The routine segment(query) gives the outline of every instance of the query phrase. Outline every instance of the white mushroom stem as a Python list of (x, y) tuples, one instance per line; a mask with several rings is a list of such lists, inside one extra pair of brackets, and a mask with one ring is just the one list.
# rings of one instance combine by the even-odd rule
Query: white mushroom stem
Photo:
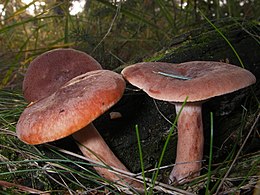
[[(133, 180), (129, 178), (123, 177), (122, 175), (114, 173), (109, 170), (109, 167), (113, 167), (122, 170), (123, 172), (127, 172), (130, 173), (129, 171), (122, 163), (114, 154), (106, 143), (93, 124), (92, 123), (90, 124), (79, 131), (76, 132), (72, 135), (74, 139), (78, 142), (78, 145), (83, 155), (95, 161), (100, 162), (105, 164), (101, 167), (100, 165), (94, 167), (98, 174), (107, 179), (113, 182), (115, 182), (125, 186), (130, 186), (137, 190), (143, 189), (143, 184), (139, 182)], [(104, 166), (108, 166), (108, 167), (104, 167)]]
[[(179, 183), (183, 183), (188, 181), (192, 178), (199, 175), (200, 173), (202, 157), (203, 157), (203, 146), (204, 142), (203, 129), (202, 117), (201, 108), (201, 103), (186, 103), (181, 112), (178, 119), (178, 140), (177, 145), (176, 164), (170, 174), (169, 179), (169, 183), (175, 182)], [(181, 109), (182, 105), (181, 103), (175, 103), (176, 108), (176, 112), (179, 113)]]

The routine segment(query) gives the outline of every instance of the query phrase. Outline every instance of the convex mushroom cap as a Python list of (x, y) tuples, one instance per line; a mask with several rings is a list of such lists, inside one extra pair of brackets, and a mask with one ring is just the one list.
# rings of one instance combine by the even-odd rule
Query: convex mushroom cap
[(51, 95), (36, 102), (26, 108), (20, 117), (16, 128), (18, 137), (23, 141), (30, 144), (39, 144), (56, 140), (67, 136), (77, 131), (86, 126), (116, 103), (122, 96), (125, 88), (125, 82), (121, 75), (108, 70), (96, 70), (81, 75), (74, 78), (65, 84)]
[(33, 102), (48, 96), (50, 95), (63, 85), (65, 83), (75, 77), (84, 73), (95, 70), (102, 69), (101, 65), (91, 56), (83, 52), (73, 49), (55, 49), (44, 53), (35, 58), (30, 64), (24, 78), (23, 85), (23, 91), (25, 99), (29, 102)]
[[(233, 92), (239, 89), (244, 88), (256, 82), (255, 76), (250, 72), (245, 69), (232, 65), (220, 62), (206, 61), (195, 61), (191, 62), (188, 62), (177, 64), (158, 62), (148, 62), (138, 63), (127, 67), (122, 71), (123, 77), (133, 85), (145, 91), (150, 96), (156, 99), (173, 102), (183, 102), (188, 95), (188, 102), (192, 102), (204, 100), (217, 96)], [(180, 76), (181, 79), (164, 76), (163, 73), (171, 75)]]

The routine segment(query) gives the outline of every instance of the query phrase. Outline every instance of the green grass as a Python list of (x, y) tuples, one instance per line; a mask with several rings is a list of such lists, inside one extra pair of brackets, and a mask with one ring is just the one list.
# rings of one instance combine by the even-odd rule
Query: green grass
[(210, 194), (209, 187), (211, 180), (211, 174), (212, 176), (211, 169), (213, 157), (213, 139), (214, 135), (213, 126), (213, 114), (211, 111), (210, 116), (210, 150), (209, 155), (208, 170), (208, 177), (206, 187), (205, 194)]
[[(17, 180), (21, 180), (21, 182), (36, 189), (41, 188), (48, 191), (51, 190), (63, 192), (70, 191), (74, 193), (78, 190), (90, 191), (93, 190), (91, 186), (96, 186), (95, 188), (101, 187), (100, 191), (107, 189), (113, 192), (113, 185), (95, 173), (92, 168), (93, 164), (79, 158), (71, 153), (65, 154), (61, 152), (62, 150), (58, 148), (53, 149), (45, 145), (39, 149), (34, 146), (30, 146), (23, 144), (17, 140), (13, 131), (6, 130), (4, 134), (1, 134), (1, 137), (4, 136), (7, 142), (1, 144), (1, 154), (5, 157), (5, 161), (1, 160), (0, 165), (0, 180), (7, 180), (10, 182)], [(12, 153), (16, 153), (15, 157)], [(3, 132), (2, 128), (0, 132)], [(41, 186), (43, 182), (44, 186)]]
[(138, 125), (136, 125), (135, 130), (136, 128), (136, 133), (138, 145), (139, 152), (140, 164), (142, 172), (142, 174), (144, 185), (144, 191), (145, 195), (147, 195), (147, 188), (145, 176), (145, 171), (143, 159), (142, 147), (141, 146), (141, 141), (139, 133)]
[[(79, 16), (70, 16), (66, 10), (66, 5), (60, 4), (50, 4), (41, 12), (32, 17), (25, 14), (26, 8), (30, 5), (22, 5), (12, 12), (8, 7), (11, 2), (7, 0), (3, 2), (7, 15), (0, 23), (0, 82), (0, 180), (33, 188), (45, 192), (51, 192), (55, 194), (60, 194), (82, 192), (112, 192), (116, 194), (120, 194), (115, 185), (99, 176), (92, 168), (93, 164), (79, 154), (49, 145), (31, 146), (23, 143), (16, 137), (15, 126), (20, 114), (27, 105), (23, 98), (21, 90), (21, 83), (28, 64), (41, 53), (54, 48), (67, 47), (74, 47), (92, 54), (105, 68), (114, 69), (125, 63), (130, 63), (152, 55), (164, 47), (166, 47), (174, 36), (185, 32), (203, 22), (195, 16), (193, 3), (185, 9), (176, 8), (168, 1), (156, 0), (152, 5), (144, 5), (131, 1), (116, 5), (108, 1), (101, 0), (93, 1), (89, 11)], [(250, 138), (259, 138), (259, 133), (255, 127), (256, 123), (259, 119), (259, 101), (256, 92), (251, 88), (254, 99), (250, 98), (243, 106), (249, 110), (241, 112), (241, 123), (237, 129), (239, 133), (234, 135), (235, 141), (230, 137), (225, 138), (235, 144), (230, 147), (226, 142), (222, 145), (227, 147), (228, 155), (222, 162), (218, 162), (217, 153), (222, 153), (222, 149), (214, 147), (213, 120), (211, 113), (211, 132), (209, 150), (209, 157), (205, 156), (206, 162), (203, 167), (202, 174), (189, 183), (178, 186), (169, 186), (160, 180), (164, 174), (168, 174), (173, 164), (164, 164), (164, 156), (168, 152), (167, 147), (168, 143), (177, 137), (172, 135), (174, 124), (165, 140), (164, 146), (154, 169), (145, 169), (143, 150), (141, 145), (142, 141), (139, 135), (139, 127), (136, 128), (141, 173), (137, 173), (129, 176), (144, 182), (145, 193), (150, 194), (159, 192), (188, 194), (195, 193), (213, 194), (219, 192), (236, 193), (240, 191), (252, 190), (259, 177), (260, 152), (248, 153), (243, 152)], [(243, 68), (244, 65), (240, 55), (220, 29), (213, 24), (207, 5), (201, 4), (199, 8), (201, 14), (212, 27), (226, 42), (235, 54)], [(27, 191), (17, 188), (5, 188), (0, 186), (1, 194), (22, 194)], [(230, 15), (239, 15), (239, 10), (234, 9), (234, 3), (228, 2), (227, 8)], [(217, 18), (223, 17), (223, 11), (216, 0)], [(65, 15), (57, 14), (55, 10), (61, 7), (65, 10)], [(259, 43), (259, 37), (249, 32), (252, 37)], [(253, 11), (248, 18), (256, 18)], [(253, 10), (258, 10), (257, 6), (251, 6)], [(161, 12), (153, 11), (160, 8)], [(177, 10), (173, 14), (172, 10)], [(243, 19), (247, 19), (245, 15)]]
[(241, 58), (240, 56), (234, 47), (224, 34), (222, 33), (220, 29), (213, 24), (208, 18), (209, 17), (206, 17), (204, 13), (200, 11), (200, 13), (206, 20), (218, 33), (226, 42), (232, 50), (236, 56), (239, 61), (242, 68), (245, 68), (244, 63), (243, 63)]

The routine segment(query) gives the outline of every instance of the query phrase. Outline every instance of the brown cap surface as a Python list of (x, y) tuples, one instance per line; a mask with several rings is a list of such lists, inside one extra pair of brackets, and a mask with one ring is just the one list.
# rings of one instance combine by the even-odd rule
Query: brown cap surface
[(84, 74), (74, 78), (68, 82), (51, 95), (36, 102), (30, 106), (27, 107), (21, 115), (17, 124), (16, 129), (18, 137), (23, 141), (30, 144), (38, 144), (56, 140), (67, 136), (86, 126), (107, 110), (113, 105), (122, 97), (125, 87), (125, 81), (121, 75), (108, 70), (96, 70)]
[(25, 99), (29, 102), (33, 102), (48, 96), (54, 92), (65, 83), (71, 79), (79, 75), (90, 71), (102, 69), (101, 65), (93, 58), (89, 55), (83, 52), (72, 49), (55, 49), (44, 53), (33, 60), (30, 64), (26, 73), (23, 83), (23, 91)]
[[(191, 102), (205, 100), (210, 98), (232, 92), (250, 85), (256, 82), (255, 76), (250, 72), (242, 68), (232, 65), (220, 62), (204, 61), (194, 61), (192, 62), (187, 62), (179, 64), (175, 64), (158, 62), (144, 62), (131, 65), (122, 70), (122, 74), (126, 80), (127, 80), (133, 85), (145, 91), (150, 96), (156, 99), (175, 102), (183, 102), (188, 95), (188, 102)], [(171, 74), (190, 78), (190, 80), (185, 80), (173, 78), (159, 74), (160, 72), (168, 74)]]

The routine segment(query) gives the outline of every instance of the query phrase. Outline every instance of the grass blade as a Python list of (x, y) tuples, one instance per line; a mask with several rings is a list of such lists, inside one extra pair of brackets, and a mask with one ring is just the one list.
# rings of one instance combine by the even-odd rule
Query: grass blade
[(202, 18), (205, 18), (208, 23), (216, 30), (227, 43), (230, 47), (236, 56), (239, 61), (242, 68), (246, 68), (245, 67), (239, 55), (234, 47), (224, 34), (220, 31), (220, 29), (215, 26), (205, 15), (202, 11), (199, 10), (200, 14), (204, 17)]
[(210, 150), (209, 157), (208, 172), (208, 177), (206, 189), (206, 193), (205, 193), (206, 195), (210, 194), (209, 189), (209, 185), (211, 181), (211, 169), (213, 154), (212, 155), (213, 149), (213, 114), (214, 113), (210, 112)]
[(187, 96), (183, 103), (179, 113), (177, 113), (177, 115), (171, 128), (170, 129), (169, 133), (167, 137), (161, 154), (157, 167), (157, 169), (153, 178), (152, 185), (152, 187), (150, 189), (151, 194), (154, 187), (156, 181), (159, 173), (159, 169), (161, 165), (166, 149), (170, 140), (172, 134), (175, 128), (179, 117), (188, 99), (188, 98)]
[(145, 195), (147, 194), (146, 187), (146, 182), (145, 175), (144, 171), (145, 173), (144, 168), (143, 157), (141, 144), (139, 131), (138, 126), (137, 124), (135, 127), (138, 144), (138, 146), (139, 152), (140, 162), (142, 173), (143, 180), (144, 184)]
[[(155, 30), (159, 32), (160, 32), (165, 35), (167, 33), (162, 29), (160, 28), (155, 24), (147, 20), (143, 17), (136, 14), (127, 9), (124, 9), (122, 6), (121, 9), (121, 13), (130, 18), (143, 23), (144, 24), (145, 24), (151, 27)], [(115, 5), (114, 5), (108, 1), (104, 0), (96, 0), (99, 2), (115, 10), (117, 10), (117, 6)]]
[(231, 164), (225, 175), (221, 181), (216, 191), (216, 194), (218, 194), (218, 192), (219, 192), (221, 188), (224, 183), (225, 180), (233, 167), (233, 166), (235, 163), (237, 159), (245, 145), (250, 136), (254, 129), (257, 123), (258, 122), (259, 122), (260, 115), (260, 111), (259, 109), (255, 120), (252, 126), (240, 148)]
[(160, 0), (155, 0), (156, 4), (160, 7), (161, 11), (166, 19), (167, 19), (168, 22), (172, 29), (175, 25), (175, 22), (172, 16), (170, 11), (169, 11), (167, 7), (164, 3), (164, 1)]

